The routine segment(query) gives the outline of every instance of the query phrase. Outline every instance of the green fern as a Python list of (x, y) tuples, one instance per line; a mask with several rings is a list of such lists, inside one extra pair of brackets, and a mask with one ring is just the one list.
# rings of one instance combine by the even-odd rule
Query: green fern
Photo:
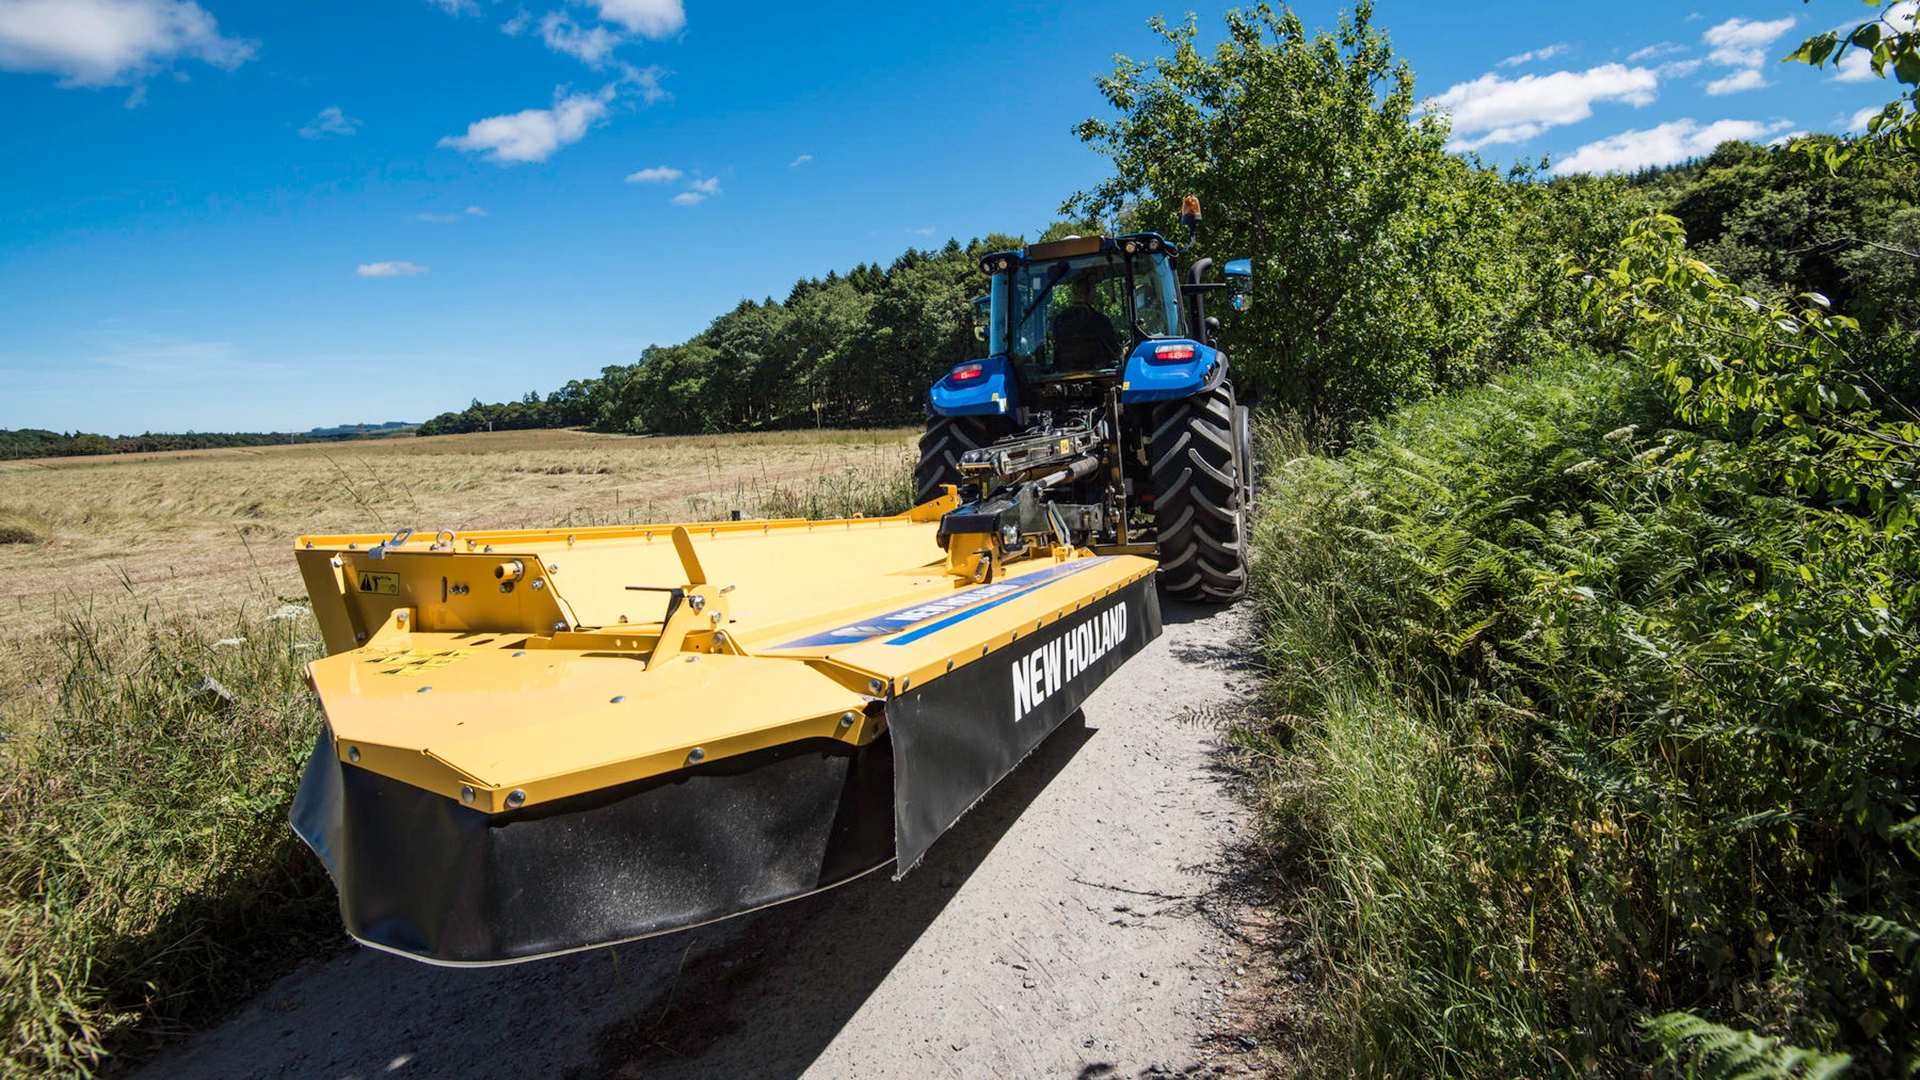
[(1659, 1043), (1668, 1061), (1682, 1065), (1689, 1080), (1832, 1080), (1845, 1074), (1853, 1063), (1850, 1054), (1824, 1054), (1791, 1046), (1781, 1039), (1761, 1036), (1753, 1032), (1729, 1028), (1683, 1012), (1674, 1012), (1644, 1021), (1645, 1030)]

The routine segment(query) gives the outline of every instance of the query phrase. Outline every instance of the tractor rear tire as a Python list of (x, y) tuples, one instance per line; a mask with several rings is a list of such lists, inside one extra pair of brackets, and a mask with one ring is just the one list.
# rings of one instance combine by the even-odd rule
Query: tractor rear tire
[(1173, 598), (1206, 603), (1228, 604), (1246, 595), (1249, 578), (1245, 490), (1252, 468), (1230, 385), (1224, 382), (1213, 390), (1187, 399), (1155, 404), (1150, 417), (1149, 454), (1161, 585)]
[(915, 472), (915, 506), (940, 496), (942, 485), (959, 485), (962, 479), (959, 467), (959, 459), (966, 451), (982, 447), (1009, 433), (1007, 418), (999, 416), (945, 416), (936, 414), (928, 418), (927, 427), (919, 441), (919, 459)]

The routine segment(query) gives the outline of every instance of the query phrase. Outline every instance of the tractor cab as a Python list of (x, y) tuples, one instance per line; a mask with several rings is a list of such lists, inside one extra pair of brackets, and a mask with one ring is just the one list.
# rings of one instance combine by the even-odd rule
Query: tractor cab
[(989, 351), (1007, 356), (1030, 382), (1063, 376), (1094, 377), (1116, 375), (1138, 343), (1152, 339), (1185, 337), (1179, 290), (1170, 259), (1173, 248), (1154, 233), (1117, 238), (1076, 237), (1028, 248), (1021, 259), (993, 256)]
[(1224, 284), (1203, 284), (1197, 277), (1212, 261), (1203, 259), (1193, 264), (1194, 282), (1181, 283), (1173, 261), (1179, 249), (1157, 232), (1116, 236), (1074, 237), (984, 256), (980, 264), (990, 283), (987, 295), (976, 300), (976, 335), (985, 342), (988, 357), (959, 364), (931, 390), (931, 410), (938, 415), (997, 415), (1017, 420), (1022, 413), (1096, 404), (1117, 389), (1122, 403), (1133, 404), (1190, 396), (1206, 383), (1221, 359), (1211, 343), (1213, 320), (1204, 316), (1202, 293), (1223, 287), (1231, 291), (1238, 308), (1248, 276), (1244, 261), (1229, 262)]

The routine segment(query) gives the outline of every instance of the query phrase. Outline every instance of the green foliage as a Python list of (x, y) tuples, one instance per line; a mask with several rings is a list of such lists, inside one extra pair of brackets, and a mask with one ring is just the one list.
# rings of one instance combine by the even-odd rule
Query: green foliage
[(340, 939), (332, 894), (317, 863), (286, 827), (286, 814), (320, 718), (301, 674), (319, 646), (305, 608), (285, 608), (277, 617), (218, 627), (155, 622), (104, 625), (76, 618), (32, 685), (0, 687), (0, 1031), (7, 1041), (0, 1076), (88, 1076), (107, 1052), (124, 1051), (207, 1019), (256, 991), (301, 957)]
[[(1703, 160), (1637, 185), (1652, 195), (1653, 209), (1679, 219), (1698, 257), (1758, 296), (1790, 296), (1813, 291), (1828, 297), (1836, 309), (1857, 317), (1873, 333), (1920, 330), (1920, 304), (1910, 286), (1920, 265), (1920, 246), (1913, 239), (1920, 211), (1920, 163), (1881, 156), (1864, 156), (1839, 173), (1808, 169), (1793, 151), (1728, 141)], [(1799, 145), (1839, 146), (1842, 142), (1830, 136), (1811, 136)]]
[[(45, 457), (61, 457), (276, 445), (363, 437), (359, 430), (330, 428), (326, 434), (248, 433), (146, 433), (136, 436), (111, 437), (88, 433), (65, 434), (39, 429), (0, 430), (0, 460)], [(378, 437), (406, 431), (405, 425), (385, 425), (366, 432), (366, 437)]]
[(1201, 247), (1215, 258), (1252, 257), (1259, 301), (1225, 321), (1223, 342), (1242, 381), (1259, 381), (1283, 404), (1316, 413), (1362, 416), (1443, 387), (1471, 383), (1540, 347), (1542, 328), (1566, 313), (1566, 294), (1553, 269), (1559, 256), (1602, 251), (1623, 223), (1617, 181), (1590, 179), (1540, 185), (1524, 170), (1509, 179), (1447, 153), (1445, 119), (1417, 112), (1412, 73), (1372, 22), (1372, 4), (1362, 3), (1331, 33), (1310, 34), (1293, 12), (1260, 7), (1226, 15), (1226, 39), (1209, 56), (1200, 50), (1193, 20), (1175, 29), (1154, 21), (1172, 54), (1149, 63), (1123, 58), (1099, 86), (1117, 117), (1084, 121), (1079, 136), (1113, 160), (1114, 177), (1069, 201), (1067, 209), (1183, 239), (1177, 212), (1183, 195), (1198, 195), (1207, 215)]
[(1915, 481), (1920, 481), (1920, 415), (1884, 388), (1848, 350), (1846, 338), (1858, 323), (1831, 312), (1825, 297), (1807, 293), (1794, 300), (1761, 301), (1688, 252), (1679, 221), (1660, 216), (1635, 225), (1621, 245), (1617, 264), (1587, 274), (1586, 308), (1619, 328), (1637, 354), (1662, 381), (1681, 418), (1748, 451), (1750, 464), (1794, 492), (1854, 508), (1867, 519), (1839, 514), (1833, 524), (1844, 531), (1882, 523), (1891, 536), (1913, 525)]
[(1751, 1032), (1730, 1029), (1685, 1013), (1670, 1013), (1647, 1022), (1648, 1031), (1660, 1042), (1670, 1061), (1686, 1063), (1688, 1076), (1708, 1080), (1831, 1080), (1844, 1074), (1853, 1061), (1849, 1055), (1825, 1055), (1792, 1047), (1779, 1039), (1761, 1037)]
[(1908, 89), (1869, 121), (1867, 138), (1856, 142), (1835, 144), (1803, 143), (1795, 148), (1824, 163), (1831, 170), (1840, 170), (1864, 150), (1869, 153), (1920, 159), (1920, 140), (1914, 132), (1918, 121), (1916, 88), (1920, 88), (1920, 13), (1908, 6), (1904, 19), (1897, 4), (1884, 9), (1879, 18), (1857, 25), (1847, 32), (1830, 31), (1808, 39), (1784, 60), (1806, 63), (1818, 68), (1831, 61), (1837, 65), (1850, 51), (1862, 53), (1875, 76), (1885, 78), (1890, 74)]
[(1687, 1009), (1704, 1019), (1825, 1054), (1850, 1053), (1860, 1074), (1905, 1075), (1920, 1037), (1920, 894), (1910, 793), (1920, 755), (1920, 546), (1885, 481), (1898, 454), (1855, 460), (1877, 442), (1878, 420), (1824, 400), (1828, 371), (1798, 352), (1831, 316), (1798, 312), (1792, 338), (1768, 305), (1725, 295), (1689, 266), (1673, 277), (1688, 300), (1729, 323), (1663, 350), (1664, 316), (1613, 305), (1611, 320), (1659, 326), (1643, 341), (1631, 325), (1608, 328), (1645, 351), (1616, 361), (1568, 357), (1394, 414), (1338, 460), (1307, 455), (1270, 469), (1256, 565), (1274, 702), (1284, 721), (1247, 737), (1293, 754), (1273, 758), (1272, 842), (1309, 885), (1299, 903), (1322, 978), (1314, 1052), (1325, 1075), (1641, 1075), (1662, 1053), (1641, 1020)]

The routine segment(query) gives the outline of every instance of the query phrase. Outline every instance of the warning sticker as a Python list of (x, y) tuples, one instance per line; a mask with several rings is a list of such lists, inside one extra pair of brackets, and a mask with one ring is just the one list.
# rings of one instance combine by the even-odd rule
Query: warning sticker
[(436, 668), (443, 667), (471, 654), (474, 650), (462, 649), (430, 650), (405, 649), (383, 656), (366, 659), (365, 663), (376, 666), (380, 673), (391, 675), (410, 675), (423, 674)]
[(357, 591), (364, 593), (395, 596), (399, 595), (399, 575), (395, 573), (387, 573), (364, 571), (358, 571), (357, 576)]

